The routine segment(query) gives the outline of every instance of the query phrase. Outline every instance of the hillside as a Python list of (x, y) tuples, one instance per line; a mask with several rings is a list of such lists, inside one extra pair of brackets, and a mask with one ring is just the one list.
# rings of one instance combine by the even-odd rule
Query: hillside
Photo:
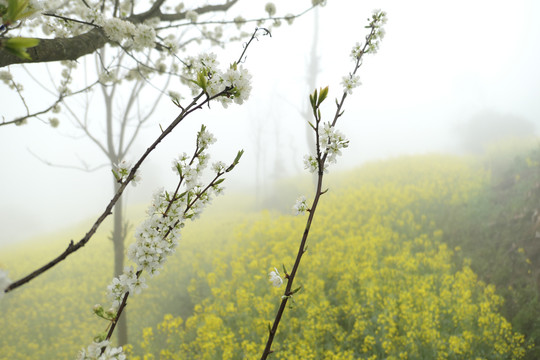
[[(537, 322), (529, 314), (537, 309), (533, 245), (529, 238), (510, 235), (525, 234), (526, 218), (534, 203), (526, 194), (533, 186), (539, 166), (532, 153), (502, 166), (499, 173), (481, 166), (476, 161), (446, 156), (407, 157), (366, 165), (356, 170), (328, 177), (327, 185), (331, 190), (323, 196), (297, 282), (303, 288), (294, 298), (293, 308), (287, 310), (277, 339), (274, 359), (504, 359), (537, 358), (532, 342), (537, 337)], [(218, 210), (234, 208), (235, 197), (230, 193), (200, 220), (186, 227), (181, 245), (164, 272), (150, 283), (148, 290), (130, 300), (128, 318), (134, 359), (146, 353), (146, 358), (177, 359), (224, 359), (255, 358), (260, 354), (268, 323), (273, 319), (281, 293), (269, 285), (267, 273), (274, 268), (291, 267), (305, 219), (274, 211), (231, 212)], [(71, 358), (105, 326), (90, 310), (95, 303), (106, 304), (105, 289), (110, 280), (110, 246), (105, 229), (83, 250), (43, 277), (4, 298), (1, 304), (3, 325), (0, 329), (0, 359), (46, 359)], [(72, 232), (38, 240), (29, 247), (3, 249), (0, 260), (14, 278), (62, 250), (66, 239), (76, 236)], [(290, 208), (295, 199), (281, 205), (276, 208)], [(501, 187), (502, 179), (513, 179), (507, 187)], [(514, 249), (507, 253), (506, 245), (515, 243)], [(303, 187), (293, 180), (292, 187)]]

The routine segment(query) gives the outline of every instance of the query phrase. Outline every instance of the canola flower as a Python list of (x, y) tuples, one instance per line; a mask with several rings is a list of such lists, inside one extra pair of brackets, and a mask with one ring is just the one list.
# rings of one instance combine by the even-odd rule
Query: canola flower
[[(425, 210), (432, 205), (453, 207), (465, 203), (485, 184), (487, 176), (452, 158), (422, 157), (369, 165), (341, 180), (341, 189), (330, 193), (321, 208), (309, 250), (310, 258), (303, 269), (302, 291), (295, 295), (295, 304), (287, 314), (288, 321), (277, 336), (280, 349), (271, 355), (277, 359), (397, 359), (518, 359), (523, 358), (527, 348), (523, 336), (514, 332), (509, 322), (498, 313), (502, 300), (493, 287), (481, 282), (467, 265), (459, 267), (453, 264), (454, 253), (441, 240), (442, 234)], [(302, 219), (268, 214), (261, 220), (244, 225), (217, 252), (222, 258), (215, 258), (202, 269), (198, 267), (187, 270), (195, 274), (188, 291), (193, 299), (200, 299), (191, 315), (183, 318), (167, 315), (158, 326), (143, 333), (145, 357), (160, 356), (167, 359), (212, 358), (232, 359), (257, 357), (266, 332), (264, 327), (273, 316), (272, 295), (265, 291), (269, 279), (278, 275), (277, 268), (268, 277), (261, 273), (259, 264), (291, 263), (295, 232), (302, 228)]]
[[(453, 265), (454, 251), (443, 245), (438, 227), (430, 217), (434, 208), (457, 212), (489, 183), (489, 175), (480, 168), (459, 157), (433, 155), (408, 157), (366, 164), (356, 170), (327, 176), (331, 189), (319, 211), (308, 252), (310, 259), (302, 270), (302, 291), (296, 294), (294, 307), (286, 312), (287, 326), (281, 328), (287, 341), (277, 338), (281, 348), (272, 355), (276, 358), (349, 359), (383, 358), (382, 345), (386, 342), (390, 356), (415, 358), (411, 343), (429, 359), (437, 359), (433, 349), (438, 349), (440, 358), (477, 359), (520, 359), (527, 350), (522, 338), (499, 313), (501, 298), (478, 279), (469, 268)], [(227, 211), (220, 215), (215, 213), (183, 228), (178, 250), (168, 260), (160, 275), (146, 279), (151, 289), (130, 300), (129, 310), (139, 315), (130, 317), (131, 345), (122, 350), (131, 359), (153, 358), (171, 359), (260, 358), (261, 341), (267, 333), (266, 326), (275, 313), (275, 300), (279, 291), (269, 283), (268, 269), (292, 262), (296, 232), (303, 227), (304, 218), (266, 212), (233, 214)], [(111, 248), (107, 228), (86, 251), (85, 256), (65, 263), (63, 271), (46, 276), (29, 291), (14, 292), (0, 301), (4, 327), (0, 327), (0, 345), (2, 357), (16, 360), (50, 358), (69, 359), (104, 326), (88, 309), (105, 298), (100, 292), (110, 281), (111, 258), (101, 255)], [(41, 239), (32, 245), (37, 250), (30, 255), (26, 248), (14, 247), (3, 252), (2, 266), (10, 270), (10, 277), (32, 269), (33, 265), (44, 261), (64, 246), (63, 240), (70, 234)], [(239, 200), (223, 197), (216, 205), (230, 210)], [(464, 355), (451, 355), (450, 348)], [(61, 345), (49, 335), (62, 339)], [(392, 350), (388, 347), (393, 341), (397, 344)], [(85, 277), (89, 268), (93, 276)], [(426, 339), (434, 339), (431, 347)], [(388, 297), (387, 303), (377, 303)], [(407, 332), (412, 336), (407, 343)]]

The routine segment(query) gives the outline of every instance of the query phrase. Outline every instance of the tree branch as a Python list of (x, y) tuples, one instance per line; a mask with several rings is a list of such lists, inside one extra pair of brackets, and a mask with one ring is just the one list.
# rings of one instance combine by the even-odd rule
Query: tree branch
[[(105, 34), (101, 28), (95, 28), (85, 33), (69, 38), (41, 39), (38, 45), (32, 48), (26, 50), (32, 59), (23, 59), (11, 54), (4, 49), (0, 49), (0, 68), (10, 65), (24, 63), (36, 63), (66, 60), (75, 60), (82, 56), (92, 53), (111, 41)], [(160, 8), (164, 0), (161, 0), (154, 3), (152, 7), (147, 11), (143, 13), (133, 15), (126, 19), (136, 24), (140, 23), (152, 17), (159, 17), (161, 21), (176, 21), (185, 19), (185, 12), (173, 14), (162, 14)], [(228, 0), (224, 4), (218, 5), (212, 5), (204, 6), (194, 10), (199, 14), (220, 11), (226, 11), (239, 0)]]
[(10, 65), (24, 63), (36, 63), (69, 60), (75, 60), (82, 56), (92, 53), (103, 46), (110, 41), (106, 36), (101, 28), (95, 28), (86, 33), (70, 38), (41, 39), (37, 46), (26, 49), (31, 58), (30, 60), (20, 58), (8, 52), (4, 49), (0, 49), (0, 67), (4, 67)]

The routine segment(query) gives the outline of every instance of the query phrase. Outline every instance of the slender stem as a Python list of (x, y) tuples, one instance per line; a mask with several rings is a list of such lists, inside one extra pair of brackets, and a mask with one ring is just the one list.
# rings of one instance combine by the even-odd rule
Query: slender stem
[[(328, 151), (322, 153), (319, 138), (319, 125), (322, 120), (320, 114), (318, 105), (312, 105), (313, 115), (315, 122), (314, 130), (316, 139), (316, 153), (318, 165), (316, 193), (312, 204), (298, 251), (294, 265), (290, 274), (286, 274), (286, 278), (288, 279), (286, 288), (272, 326), (269, 330), (269, 333), (265, 348), (261, 357), (261, 360), (267, 359), (268, 355), (273, 352), (271, 348), (281, 319), (290, 296), (293, 295), (292, 288), (303, 254), (306, 252), (306, 244), (310, 229), (320, 197), (327, 191), (322, 192), (322, 187), (324, 172), (324, 166), (328, 156)], [(362, 63), (362, 58), (375, 33), (376, 28), (372, 25), (370, 33), (366, 37), (366, 42), (358, 57), (356, 58), (354, 70), (349, 76), (355, 75)], [(346, 90), (343, 94), (340, 102), (336, 102), (337, 108), (331, 126), (334, 127), (338, 119), (342, 114), (342, 108), (347, 95)]]
[(271, 347), (281, 319), (291, 294), (292, 286), (300, 264), (301, 259), (306, 250), (305, 247), (314, 215), (322, 192), (323, 170), (318, 171), (317, 189), (306, 224), (295, 262), (291, 272), (292, 273), (287, 275), (288, 280), (284, 295), (272, 326), (269, 332), (269, 336), (265, 348), (261, 357), (261, 360), (267, 359), (268, 355), (272, 352)]

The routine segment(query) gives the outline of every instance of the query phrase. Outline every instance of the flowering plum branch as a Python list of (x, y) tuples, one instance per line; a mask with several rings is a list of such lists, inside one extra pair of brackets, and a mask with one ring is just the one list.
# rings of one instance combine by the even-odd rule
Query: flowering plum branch
[[(278, 310), (272, 325), (268, 327), (269, 332), (267, 341), (260, 360), (265, 360), (273, 352), (272, 344), (288, 301), (300, 288), (293, 289), (293, 284), (303, 255), (307, 250), (306, 244), (311, 226), (320, 198), (327, 190), (322, 191), (323, 178), (329, 162), (335, 163), (337, 156), (341, 154), (341, 149), (348, 147), (348, 142), (342, 133), (335, 129), (336, 122), (343, 113), (342, 109), (345, 99), (354, 87), (358, 86), (359, 82), (356, 74), (362, 63), (363, 54), (374, 53), (378, 50), (380, 40), (385, 36), (382, 27), (386, 22), (386, 13), (375, 9), (369, 22), (370, 33), (366, 36), (364, 46), (357, 44), (353, 49), (351, 55), (355, 63), (353, 72), (345, 77), (343, 93), (340, 103), (336, 98), (337, 109), (332, 122), (322, 123), (322, 116), (319, 105), (328, 97), (328, 87), (316, 90), (310, 96), (310, 102), (315, 122), (309, 124), (314, 131), (316, 143), (315, 155), (305, 155), (304, 160), (305, 169), (317, 174), (317, 182), (315, 195), (311, 205), (308, 209), (304, 195), (299, 198), (293, 208), (297, 214), (302, 214), (307, 210), (309, 213), (293, 267), (290, 273), (285, 272), (285, 278), (287, 282)], [(283, 281), (276, 269), (269, 273), (270, 281), (275, 285), (281, 285), (279, 280)]]
[[(209, 204), (213, 196), (221, 194), (224, 188), (219, 185), (224, 181), (223, 176), (238, 164), (244, 151), (239, 151), (232, 163), (228, 166), (221, 162), (214, 163), (212, 169), (215, 173), (214, 178), (204, 187), (199, 179), (208, 165), (209, 155), (205, 154), (210, 144), (216, 141), (203, 124), (197, 136), (196, 148), (194, 154), (190, 157), (185, 153), (181, 154), (173, 163), (172, 168), (179, 178), (176, 188), (172, 193), (164, 190), (158, 190), (154, 195), (152, 203), (147, 211), (148, 218), (135, 230), (135, 242), (129, 247), (128, 254), (129, 259), (135, 263), (135, 267), (126, 267), (123, 274), (114, 278), (107, 288), (107, 295), (112, 304), (109, 310), (105, 311), (101, 305), (97, 304), (94, 308), (94, 313), (98, 316), (109, 321), (108, 331), (98, 336), (88, 348), (81, 350), (78, 359), (93, 359), (112, 351), (119, 359), (122, 354), (122, 348), (109, 348), (110, 340), (116, 327), (117, 322), (125, 308), (130, 294), (138, 294), (147, 287), (145, 278), (141, 276), (144, 271), (151, 277), (158, 275), (168, 257), (174, 253), (181, 236), (181, 230), (185, 225), (186, 219), (194, 220), (198, 218), (204, 207)], [(124, 174), (120, 169), (119, 174)]]
[[(218, 68), (219, 63), (213, 54), (204, 54), (197, 59), (201, 60), (206, 59), (206, 63), (198, 65), (194, 59), (191, 65), (197, 71), (187, 70), (189, 76), (193, 76), (191, 84), (199, 84), (199, 92), (187, 106), (182, 106), (177, 100), (177, 104), (180, 108), (181, 112), (148, 148), (135, 164), (130, 168), (116, 169), (116, 178), (119, 183), (119, 188), (103, 212), (94, 223), (84, 237), (76, 243), (71, 240), (66, 250), (50, 262), (22, 278), (12, 283), (3, 290), (5, 294), (25, 284), (61, 262), (68, 256), (86, 245), (105, 219), (110, 215), (115, 204), (120, 198), (128, 184), (138, 177), (137, 172), (144, 161), (150, 155), (163, 139), (169, 135), (185, 118), (195, 111), (199, 110), (214, 100), (220, 101), (225, 108), (233, 101), (238, 104), (242, 104), (249, 96), (251, 89), (250, 79), (251, 75), (244, 69), (235, 65), (230, 67), (225, 73)], [(215, 167), (227, 172), (231, 171), (235, 164), (240, 160), (240, 153), (229, 168), (219, 162)], [(195, 85), (192, 85), (192, 90), (196, 89)], [(204, 82), (205, 87), (201, 86)]]

